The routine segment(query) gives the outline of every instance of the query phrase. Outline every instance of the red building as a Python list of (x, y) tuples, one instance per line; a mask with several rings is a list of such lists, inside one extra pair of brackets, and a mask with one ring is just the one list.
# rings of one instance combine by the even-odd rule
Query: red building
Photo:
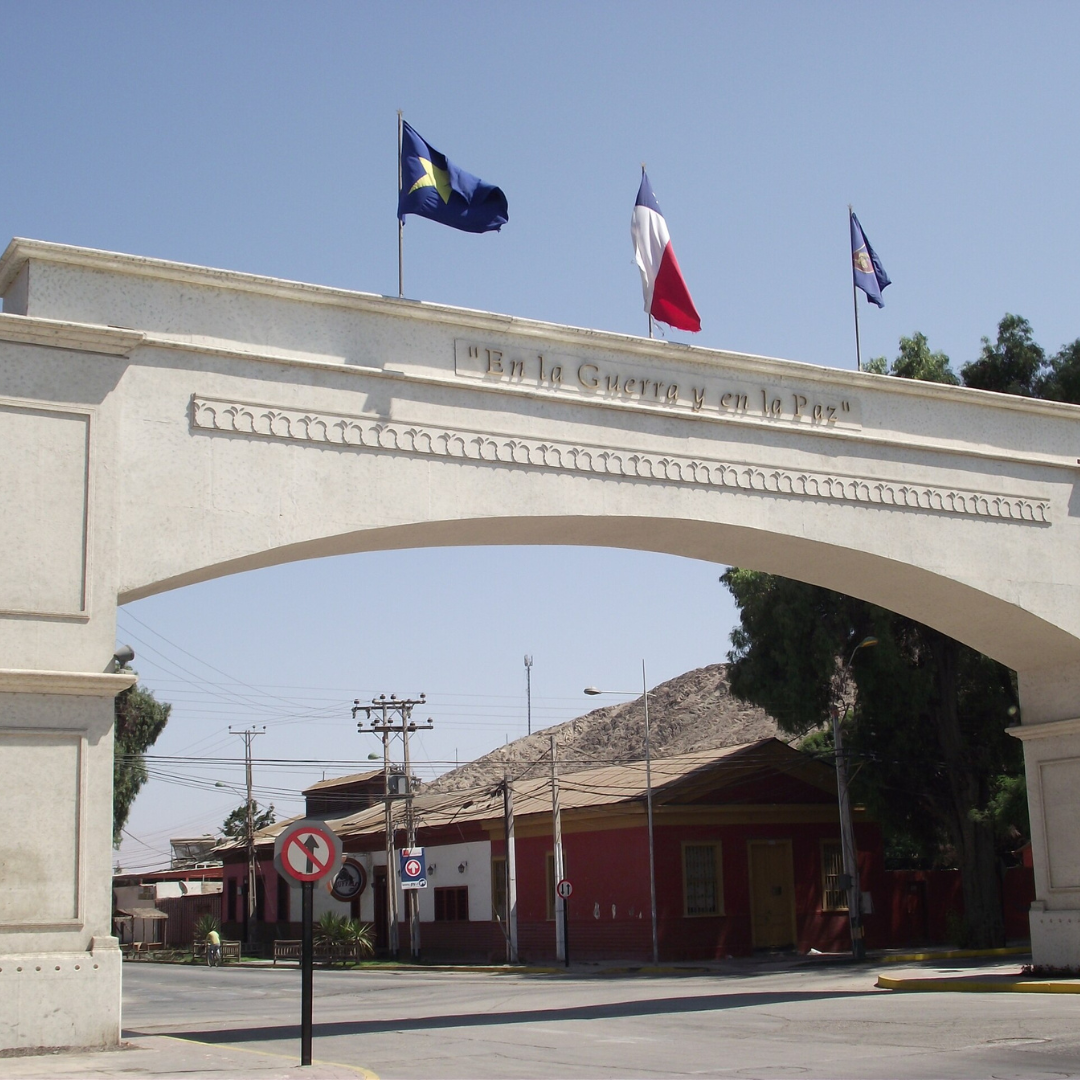
[[(775, 739), (652, 761), (656, 895), (660, 960), (716, 959), (763, 949), (842, 951), (850, 948), (845, 892), (838, 888), (841, 860), (835, 777), (832, 767)], [(652, 954), (645, 766), (639, 762), (572, 772), (559, 780), (565, 875), (574, 887), (568, 908), (571, 958), (648, 961)], [(501, 784), (487, 789), (416, 796), (417, 841), (425, 850), (429, 887), (418, 892), (424, 957), (468, 961), (506, 959), (506, 839)], [(531, 963), (556, 956), (552, 783), (549, 775), (513, 781), (517, 897), (516, 918), (520, 957)], [(388, 938), (384, 811), (382, 803), (329, 820), (343, 840), (346, 855), (363, 867), (368, 883), (359, 900), (342, 906), (321, 889), (315, 906), (370, 920), (383, 947)], [(891, 942), (880, 830), (858, 810), (854, 811), (862, 888), (884, 913), (865, 916), (867, 943), (871, 948)], [(272, 841), (281, 823), (260, 834), (262, 937), (296, 937), (300, 930), (290, 917), (300, 908), (272, 868)], [(236, 921), (246, 867), (240, 850), (225, 853), (224, 922)], [(402, 801), (394, 802), (397, 846), (404, 846)], [(408, 927), (401, 915), (398, 939), (408, 943)], [(332, 793), (333, 780), (318, 786), (323, 797)]]

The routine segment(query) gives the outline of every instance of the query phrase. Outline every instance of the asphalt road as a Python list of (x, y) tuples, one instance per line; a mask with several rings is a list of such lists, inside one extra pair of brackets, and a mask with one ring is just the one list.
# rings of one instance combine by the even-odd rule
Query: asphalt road
[[(994, 993), (908, 994), (874, 989), (877, 968), (840, 966), (669, 976), (498, 974), (459, 972), (315, 972), (314, 1059), (362, 1068), (382, 1078), (596, 1077), (899, 1078), (1049, 1078), (1080, 1076), (1080, 995)], [(300, 979), (297, 969), (215, 969), (129, 964), (124, 971), (124, 1025), (127, 1038), (168, 1033), (223, 1048), (299, 1056)]]

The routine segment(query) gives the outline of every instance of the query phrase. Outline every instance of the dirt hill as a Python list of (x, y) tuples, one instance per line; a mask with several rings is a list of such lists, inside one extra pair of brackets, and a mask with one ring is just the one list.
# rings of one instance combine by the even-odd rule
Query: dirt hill
[[(424, 792), (448, 792), (499, 782), (508, 768), (514, 777), (546, 776), (550, 768), (550, 736), (555, 735), (560, 772), (644, 758), (644, 707), (642, 697), (633, 701), (603, 707), (563, 724), (550, 727), (499, 748), (424, 785)], [(750, 742), (778, 735), (777, 722), (762, 710), (732, 697), (724, 664), (715, 664), (682, 674), (649, 690), (651, 755), (659, 757)]]

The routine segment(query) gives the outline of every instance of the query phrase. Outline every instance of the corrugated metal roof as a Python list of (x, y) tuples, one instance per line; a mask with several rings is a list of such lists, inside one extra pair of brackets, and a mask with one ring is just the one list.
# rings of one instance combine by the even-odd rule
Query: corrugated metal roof
[[(681, 803), (701, 792), (736, 784), (764, 772), (797, 773), (812, 786), (835, 792), (833, 768), (779, 740), (772, 738), (746, 744), (694, 752), (650, 761), (654, 804)], [(575, 771), (559, 777), (561, 809), (565, 812), (646, 800), (646, 769), (644, 760)], [(418, 828), (468, 822), (501, 821), (504, 807), (500, 784), (480, 788), (416, 795), (413, 802)], [(515, 818), (552, 812), (550, 776), (512, 780)], [(343, 840), (383, 832), (385, 805), (381, 802), (353, 815), (327, 819), (327, 823)], [(274, 841), (281, 830), (300, 817), (277, 821), (256, 833), (256, 842), (261, 847)], [(394, 802), (395, 823), (400, 825), (404, 799)], [(235, 843), (220, 846), (218, 850), (243, 846)]]
[[(758, 742), (651, 760), (653, 802), (661, 805), (693, 794), (698, 789), (704, 790), (735, 784), (763, 771), (801, 772), (811, 784), (827, 789), (833, 770), (777, 739), (766, 739)], [(572, 772), (559, 778), (561, 808), (565, 811), (643, 801), (646, 796), (646, 768), (644, 760)], [(499, 786), (415, 796), (414, 807), (419, 828), (502, 818), (503, 800)], [(551, 813), (552, 789), (550, 776), (513, 781), (514, 817)], [(383, 831), (384, 808), (381, 803), (356, 814), (327, 822), (343, 839)]]
[(316, 783), (303, 790), (302, 795), (331, 790), (335, 788), (365, 781), (382, 775), (383, 769), (376, 769), (370, 771), (342, 776), (323, 780)]

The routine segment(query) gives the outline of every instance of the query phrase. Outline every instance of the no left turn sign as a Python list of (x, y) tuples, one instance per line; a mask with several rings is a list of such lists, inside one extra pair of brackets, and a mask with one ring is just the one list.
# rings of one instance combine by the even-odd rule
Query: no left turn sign
[(280, 833), (275, 844), (274, 863), (279, 873), (300, 883), (314, 882), (335, 874), (340, 864), (342, 851), (340, 839), (322, 820), (306, 819), (290, 824)]

